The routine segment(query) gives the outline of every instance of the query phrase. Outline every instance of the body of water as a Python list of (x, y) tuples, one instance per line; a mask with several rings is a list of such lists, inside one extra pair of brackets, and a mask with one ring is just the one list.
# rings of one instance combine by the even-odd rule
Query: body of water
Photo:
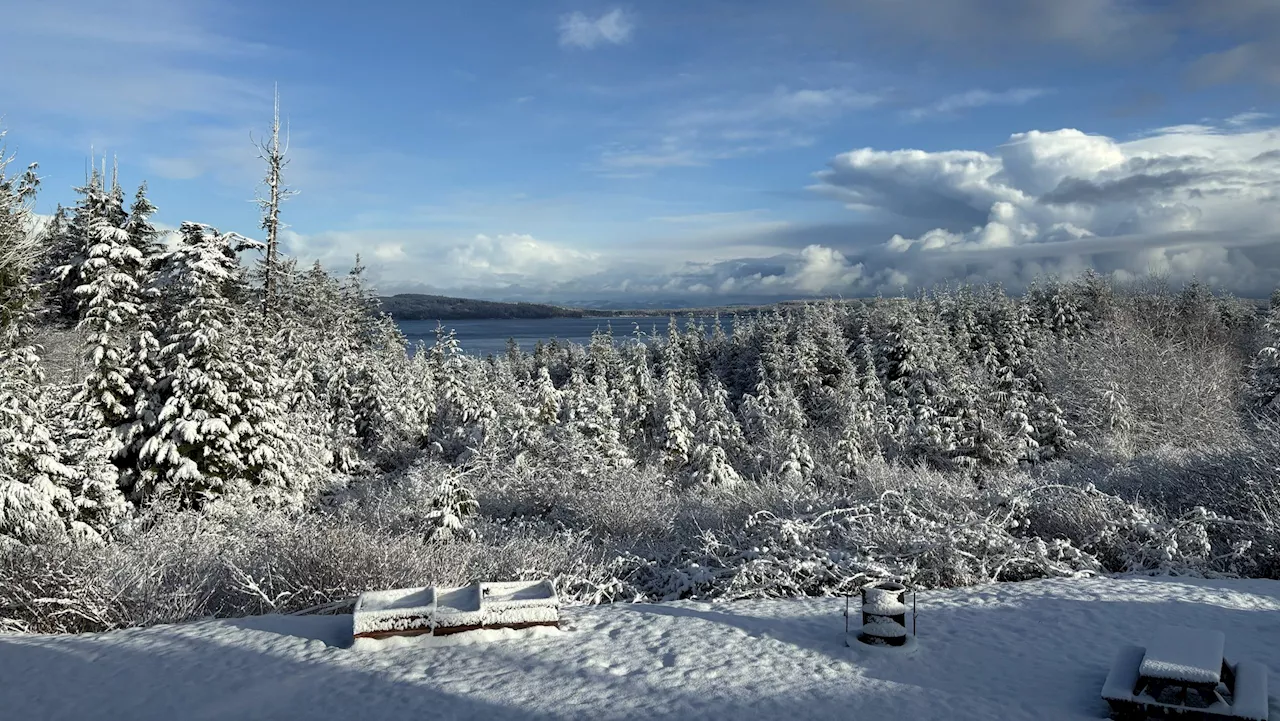
[[(524, 352), (531, 352), (538, 341), (547, 342), (554, 338), (586, 345), (589, 341), (591, 334), (598, 329), (602, 331), (611, 325), (615, 339), (620, 341), (632, 338), (637, 322), (642, 332), (652, 334), (656, 326), (658, 333), (664, 335), (668, 332), (669, 317), (614, 317), (604, 318), (499, 319), (439, 321), (446, 330), (453, 329), (462, 349), (470, 355), (505, 354), (507, 338), (513, 338)], [(411, 347), (421, 340), (429, 346), (434, 345), (437, 321), (419, 320), (396, 321), (398, 326), (408, 339)], [(721, 325), (727, 333), (732, 333), (732, 317), (727, 315), (720, 318)], [(706, 323), (709, 333), (715, 317), (697, 317)], [(677, 317), (677, 324), (684, 328), (688, 317)]]

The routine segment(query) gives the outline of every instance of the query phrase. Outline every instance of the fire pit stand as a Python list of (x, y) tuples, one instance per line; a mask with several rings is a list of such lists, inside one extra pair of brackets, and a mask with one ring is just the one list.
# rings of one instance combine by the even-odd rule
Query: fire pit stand
[[(872, 646), (904, 647), (916, 634), (916, 605), (914, 591), (910, 610), (906, 604), (907, 587), (898, 582), (882, 582), (861, 588), (862, 624), (856, 636), (859, 642)], [(849, 597), (846, 597), (846, 636), (849, 636)], [(909, 634), (906, 622), (907, 611), (911, 611), (912, 625)]]

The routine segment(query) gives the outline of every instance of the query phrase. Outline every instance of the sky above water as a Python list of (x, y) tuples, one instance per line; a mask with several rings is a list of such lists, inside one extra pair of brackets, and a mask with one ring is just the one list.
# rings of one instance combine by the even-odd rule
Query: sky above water
[(1090, 266), (1125, 277), (1159, 271), (1178, 281), (1195, 276), (1242, 295), (1266, 296), (1280, 278), (1280, 6), (1276, 0), (750, 0), (367, 2), (204, 0), (44, 0), (5, 7), (3, 31), (11, 71), (0, 77), (0, 116), (19, 164), (39, 160), (45, 180), (39, 211), (73, 201), (91, 153), (117, 158), (124, 185), (147, 181), (164, 226), (192, 220), (260, 237), (254, 197), (264, 169), (252, 142), (269, 128), (275, 83), (289, 130), (288, 184), (300, 192), (283, 206), (286, 250), (343, 272), (359, 253), (380, 290), (509, 299), (707, 304), (817, 295), (889, 294), (951, 280), (998, 281), (1015, 288), (1042, 273), (1070, 275)]

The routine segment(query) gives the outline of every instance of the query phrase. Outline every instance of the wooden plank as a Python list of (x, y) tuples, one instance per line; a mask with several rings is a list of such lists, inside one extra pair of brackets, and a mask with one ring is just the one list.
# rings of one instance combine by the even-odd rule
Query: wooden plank
[[(434, 636), (450, 635), (468, 631), (506, 629), (519, 630), (541, 626), (558, 628), (560, 624), (557, 620), (552, 622), (525, 622), (506, 625), (496, 625), (486, 626), (476, 625), (441, 627), (435, 627)], [(382, 639), (392, 637), (408, 637), (431, 634), (433, 629), (429, 627), (417, 628), (400, 631), (385, 631), (369, 632), (353, 635), (354, 638)]]

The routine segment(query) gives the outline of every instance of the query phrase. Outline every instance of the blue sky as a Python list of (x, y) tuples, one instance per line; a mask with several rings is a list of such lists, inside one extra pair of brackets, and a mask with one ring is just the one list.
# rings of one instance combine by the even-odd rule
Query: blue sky
[(1020, 284), (1039, 272), (1073, 273), (1090, 265), (1125, 276), (1155, 270), (1184, 278), (1194, 274), (1241, 293), (1264, 294), (1280, 275), (1280, 200), (1280, 4), (1271, 0), (1024, 0), (706, 0), (634, 2), (249, 2), (242, 0), (46, 0), (6, 9), (7, 43), (25, 71), (0, 78), (0, 114), (20, 162), (39, 161), (47, 183), (39, 210), (72, 200), (91, 149), (116, 155), (127, 186), (147, 179), (163, 224), (194, 220), (257, 236), (254, 193), (263, 170), (248, 136), (268, 128), (274, 82), (292, 129), (287, 183), (301, 192), (284, 207), (289, 251), (342, 272), (360, 252), (380, 289), (558, 301), (722, 302), (826, 294), (863, 295), (959, 278)]

